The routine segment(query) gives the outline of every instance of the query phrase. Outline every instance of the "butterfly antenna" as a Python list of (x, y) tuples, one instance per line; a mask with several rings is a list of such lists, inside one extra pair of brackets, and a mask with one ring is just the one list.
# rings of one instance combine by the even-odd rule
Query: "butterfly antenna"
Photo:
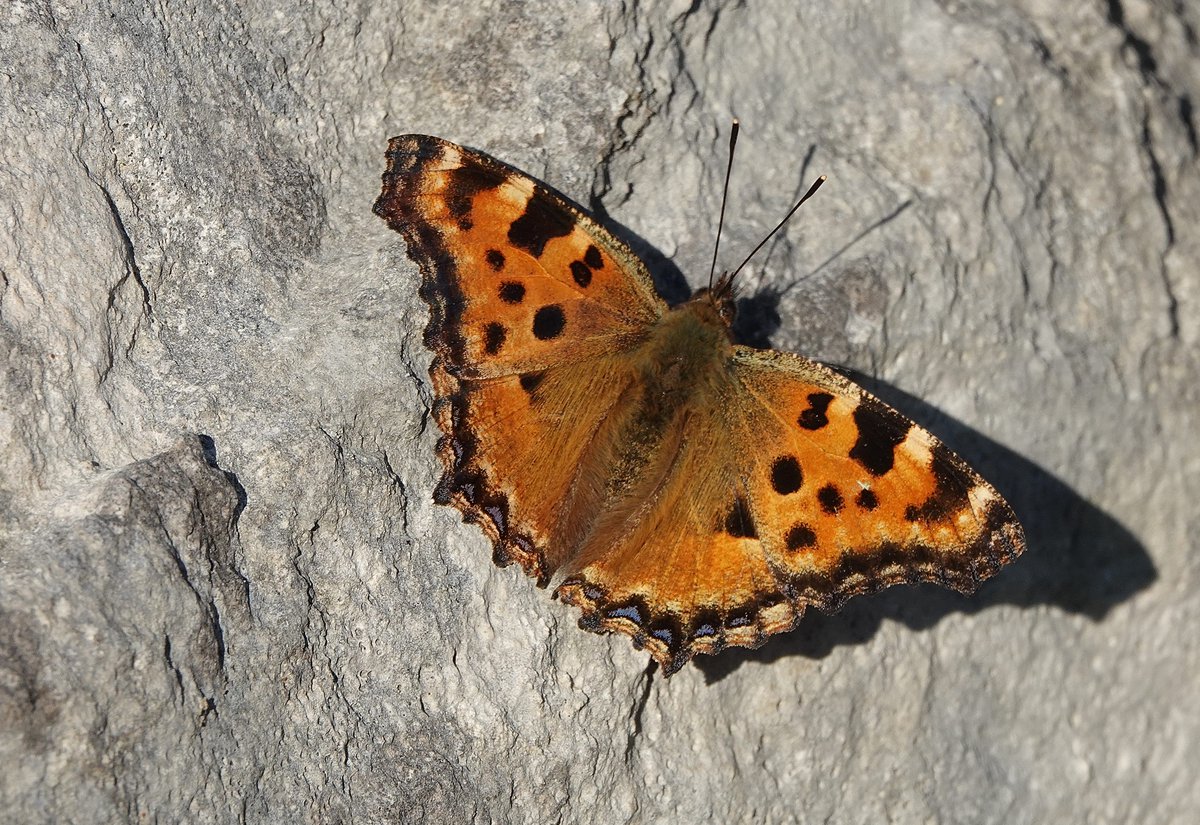
[(708, 285), (710, 290), (712, 289), (724, 217), (726, 206), (729, 182), (731, 173), (735, 147), (740, 127), (739, 119), (733, 118), (730, 135), (728, 165), (723, 189), (719, 221)]
[(787, 222), (792, 216), (820, 187), (827, 179), (827, 175), (821, 175), (810, 187), (807, 191), (767, 236), (756, 246), (727, 279), (730, 284), (736, 276), (750, 260)]

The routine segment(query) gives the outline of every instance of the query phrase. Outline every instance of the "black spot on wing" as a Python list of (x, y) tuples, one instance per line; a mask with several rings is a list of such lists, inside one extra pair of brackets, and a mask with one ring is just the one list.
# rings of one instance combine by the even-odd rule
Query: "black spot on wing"
[(570, 266), (572, 277), (576, 284), (582, 288), (586, 288), (590, 285), (592, 278), (592, 271), (583, 261), (573, 261)]
[(565, 327), (566, 321), (565, 314), (561, 306), (553, 303), (537, 310), (534, 317), (532, 328), (534, 336), (540, 340), (549, 340), (558, 337)]
[(875, 510), (879, 503), (877, 495), (871, 489), (861, 488), (856, 498), (856, 503), (858, 507), (864, 510), (869, 511)]
[(544, 373), (540, 371), (524, 373), (520, 375), (519, 380), (520, 385), (525, 392), (531, 395), (544, 379)]
[(815, 546), (816, 542), (816, 537), (814, 532), (809, 525), (802, 523), (797, 523), (790, 528), (785, 537), (785, 543), (788, 550), (792, 552), (798, 551), (802, 549)]
[(596, 270), (603, 268), (603, 259), (599, 251), (595, 245), (589, 245), (585, 253), (583, 260), (591, 269)]
[(852, 415), (858, 434), (856, 441), (849, 453), (849, 457), (856, 461), (874, 476), (882, 476), (891, 470), (894, 465), (894, 452), (896, 447), (904, 441), (913, 425), (910, 421), (877, 400), (864, 398)]
[(496, 355), (505, 342), (507, 334), (506, 328), (501, 324), (497, 322), (489, 322), (485, 328), (485, 350), (488, 355)]
[(509, 226), (508, 239), (513, 245), (526, 251), (537, 259), (542, 255), (548, 242), (554, 238), (568, 236), (574, 230), (574, 221), (570, 214), (548, 200), (547, 194), (541, 186), (535, 186), (534, 192), (527, 204), (523, 213)]
[(510, 304), (519, 304), (523, 300), (526, 291), (525, 287), (522, 283), (513, 281), (506, 281), (500, 284), (498, 291), (498, 295), (503, 302)]
[(747, 503), (743, 497), (737, 496), (734, 501), (724, 519), (723, 523), (724, 531), (733, 538), (757, 538), (757, 532), (752, 520)]
[(801, 488), (803, 481), (803, 476), (801, 468), (796, 458), (790, 455), (776, 457), (772, 465), (771, 472), (771, 483), (775, 492), (781, 495), (786, 495), (796, 492)]
[(489, 249), (485, 255), (486, 260), (489, 266), (495, 271), (500, 271), (505, 266), (505, 257), (501, 251), (494, 249)]
[(825, 513), (831, 515), (835, 515), (843, 509), (844, 505), (844, 501), (842, 496), (838, 489), (832, 484), (827, 484), (819, 489), (817, 496), (820, 506)]
[(797, 423), (802, 427), (809, 430), (818, 430), (828, 425), (827, 409), (835, 396), (824, 392), (817, 392), (808, 394), (809, 407), (800, 413)]

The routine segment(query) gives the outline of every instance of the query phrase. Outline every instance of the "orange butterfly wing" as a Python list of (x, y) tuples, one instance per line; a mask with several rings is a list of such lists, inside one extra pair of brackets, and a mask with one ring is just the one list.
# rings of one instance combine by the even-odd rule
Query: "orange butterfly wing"
[(496, 563), (518, 562), (544, 585), (557, 563), (551, 554), (596, 505), (596, 486), (578, 472), (588, 465), (588, 449), (631, 378), (621, 355), (640, 344), (665, 308), (641, 262), (625, 246), (561, 196), (492, 158), (434, 137), (409, 135), (391, 139), (383, 188), (374, 210), (405, 238), (424, 275), (420, 292), (432, 310), (424, 341), (436, 355), (430, 370), (436, 396), (435, 415), (445, 435), (438, 447), (447, 469), (434, 498), (459, 507), (466, 520), (479, 523), (496, 544)]
[[(760, 492), (750, 504), (754, 515), (771, 528), (762, 536), (786, 585), (808, 604), (834, 610), (851, 596), (901, 582), (933, 581), (968, 593), (1024, 550), (1024, 536), (1011, 508), (992, 487), (930, 433), (831, 369), (794, 354), (742, 348), (736, 353), (735, 376), (754, 400), (740, 415), (742, 429), (771, 447), (754, 455), (748, 474)], [(797, 491), (790, 491), (788, 479), (791, 461), (803, 458)]]

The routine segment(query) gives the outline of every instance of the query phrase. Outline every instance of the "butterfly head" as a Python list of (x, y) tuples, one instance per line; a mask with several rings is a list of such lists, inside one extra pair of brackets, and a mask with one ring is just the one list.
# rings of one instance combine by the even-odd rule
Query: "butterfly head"
[(728, 329), (732, 324), (736, 315), (736, 293), (733, 287), (731, 275), (727, 272), (721, 275), (710, 288), (706, 288), (699, 290), (694, 294), (689, 303), (697, 305), (697, 310), (704, 316), (711, 315), (711, 321), (722, 325)]

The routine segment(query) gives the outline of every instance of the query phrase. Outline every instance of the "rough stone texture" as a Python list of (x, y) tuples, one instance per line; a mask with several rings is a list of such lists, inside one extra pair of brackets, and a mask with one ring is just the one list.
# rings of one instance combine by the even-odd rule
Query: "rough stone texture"
[[(1103, 2), (598, 3), (123, 2), (18, 0), (0, 10), (0, 810), (14, 822), (599, 822), (1190, 822), (1200, 807), (1198, 561), (1200, 466), (1200, 182), (1196, 161), (1200, 14), (1189, 3)], [(482, 534), (429, 500), (436, 473), (416, 276), (399, 239), (370, 213), (388, 135), (419, 130), (489, 150), (609, 216), (653, 263), (666, 295), (678, 299), (707, 274), (730, 113), (745, 124), (724, 247), (732, 264), (818, 172), (831, 181), (749, 271), (742, 335), (839, 363), (954, 445), (1010, 498), (1028, 529), (1029, 553), (969, 600), (931, 588), (899, 588), (819, 617), (756, 652), (727, 653), (664, 681), (626, 641), (580, 633), (571, 614), (513, 571), (493, 569)]]

